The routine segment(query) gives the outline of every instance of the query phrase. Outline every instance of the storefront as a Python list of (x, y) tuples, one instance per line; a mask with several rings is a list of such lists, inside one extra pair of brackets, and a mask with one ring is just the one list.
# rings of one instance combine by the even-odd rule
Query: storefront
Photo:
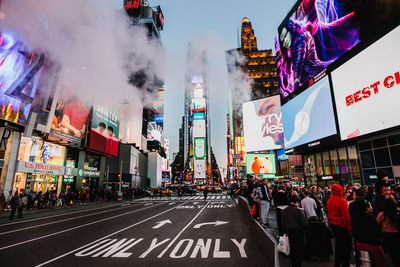
[(357, 183), (362, 184), (362, 182), (357, 149), (355, 145), (350, 146), (330, 149), (303, 156), (304, 171), (305, 181), (307, 185), (329, 186), (336, 183), (345, 184), (353, 184)]
[(62, 189), (63, 177), (65, 174), (65, 168), (64, 164), (66, 149), (66, 147), (46, 142), (38, 138), (30, 138), (22, 137), (21, 139), (16, 170), (13, 185), (13, 190), (24, 190), (28, 191), (45, 192), (48, 190), (56, 190), (58, 195)]

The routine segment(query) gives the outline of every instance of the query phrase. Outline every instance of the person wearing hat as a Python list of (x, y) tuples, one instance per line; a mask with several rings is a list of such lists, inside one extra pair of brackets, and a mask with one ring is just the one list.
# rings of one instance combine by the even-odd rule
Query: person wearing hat
[(281, 217), (283, 232), (288, 235), (290, 247), (290, 254), (292, 265), (297, 267), (302, 265), (305, 244), (304, 240), (305, 232), (307, 225), (307, 220), (303, 210), (299, 209), (300, 198), (297, 196), (291, 196), (289, 200), (289, 206), (282, 211)]

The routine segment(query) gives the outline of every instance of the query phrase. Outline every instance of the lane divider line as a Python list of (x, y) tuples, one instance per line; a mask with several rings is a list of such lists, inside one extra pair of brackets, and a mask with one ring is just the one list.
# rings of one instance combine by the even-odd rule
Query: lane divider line
[(100, 220), (77, 226), (67, 229), (56, 232), (42, 236), (35, 238), (16, 243), (4, 247), (0, 247), (0, 251), (3, 250), (20, 245), (28, 243), (45, 238), (56, 235), (71, 231), (77, 229), (94, 224), (105, 221), (109, 220), (126, 215), (140, 211), (154, 207), (159, 206), (165, 204), (163, 203), (149, 207), (146, 207), (136, 210), (117, 215), (106, 218)]
[[(66, 256), (74, 253), (84, 248), (92, 245), (107, 238), (124, 231), (136, 226), (147, 221), (157, 217), (163, 214), (173, 210), (177, 208), (177, 207), (185, 204), (187, 202), (184, 202), (184, 203), (164, 211), (158, 214), (152, 216), (148, 218), (129, 226), (112, 233), (105, 236), (92, 242), (78, 248), (74, 250), (68, 252), (57, 257), (40, 264), (36, 265), (36, 267), (40, 267), (48, 264)], [(151, 206), (154, 207), (156, 206)]]
[[(67, 221), (69, 221), (77, 219), (91, 216), (109, 212), (113, 211), (122, 210), (120, 209), (125, 209), (128, 207), (120, 207), (115, 209), (102, 211), (89, 214), (87, 214), (75, 217), (50, 222), (37, 225), (29, 226), (30, 227), (21, 228), (4, 232), (0, 232), (0, 236), (3, 235), (31, 229), (49, 225)], [(131, 206), (130, 203), (129, 206)]]
[(157, 258), (161, 258), (168, 250), (173, 244), (180, 236), (195, 220), (203, 211), (208, 205), (210, 202), (209, 200), (208, 202), (195, 216), (178, 234), (175, 237), (168, 245), (157, 257)]
[(80, 211), (66, 212), (61, 214), (46, 216), (38, 218), (24, 220), (22, 221), (0, 224), (0, 227), (17, 224), (34, 221), (57, 217), (62, 216), (79, 213), (87, 211), (91, 211), (95, 210), (108, 208), (111, 207), (115, 207), (119, 205), (117, 204), (112, 204), (104, 207), (100, 207), (91, 209), (79, 210)]

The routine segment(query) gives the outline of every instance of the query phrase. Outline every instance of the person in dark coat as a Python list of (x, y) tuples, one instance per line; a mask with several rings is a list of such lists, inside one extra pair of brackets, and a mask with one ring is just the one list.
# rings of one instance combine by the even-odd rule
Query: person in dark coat
[(286, 194), (283, 190), (281, 186), (278, 186), (277, 188), (277, 192), (273, 195), (273, 199), (275, 207), (277, 207), (276, 210), (276, 214), (278, 229), (279, 235), (282, 235), (283, 231), (282, 227), (281, 216), (282, 209), (278, 208), (278, 206), (288, 205), (288, 198)]
[(11, 210), (10, 215), (10, 220), (13, 220), (14, 218), (15, 213), (17, 209), (19, 200), (18, 193), (19, 192), (15, 192), (10, 201), (10, 206)]
[(281, 217), (282, 223), (283, 232), (288, 235), (290, 247), (290, 254), (292, 266), (296, 267), (302, 265), (305, 244), (304, 239), (305, 232), (307, 225), (307, 220), (305, 215), (303, 211), (298, 208), (300, 203), (300, 198), (296, 196), (291, 196), (289, 202), (290, 202), (288, 207), (282, 211)]

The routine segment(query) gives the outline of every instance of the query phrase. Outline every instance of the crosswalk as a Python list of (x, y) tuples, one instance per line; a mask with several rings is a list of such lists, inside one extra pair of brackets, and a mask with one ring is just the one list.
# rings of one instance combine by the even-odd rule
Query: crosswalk
[[(156, 197), (146, 197), (134, 200), (137, 201), (149, 201), (168, 200), (168, 201), (172, 200), (176, 201), (181, 200), (204, 200), (204, 196), (170, 196), (172, 197), (165, 196), (160, 197), (162, 198)], [(230, 196), (217, 194), (219, 195), (209, 195), (207, 196), (207, 200), (225, 200), (230, 199)]]

